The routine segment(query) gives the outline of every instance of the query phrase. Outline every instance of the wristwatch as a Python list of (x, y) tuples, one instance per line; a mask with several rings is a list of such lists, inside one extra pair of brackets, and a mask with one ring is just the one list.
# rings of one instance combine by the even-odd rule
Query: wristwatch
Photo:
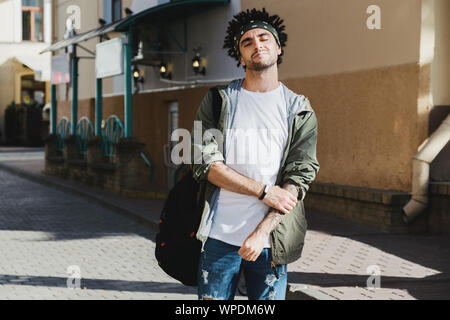
[(270, 186), (266, 185), (265, 186), (262, 193), (259, 198), (259, 200), (263, 200), (266, 195), (268, 191), (269, 187)]

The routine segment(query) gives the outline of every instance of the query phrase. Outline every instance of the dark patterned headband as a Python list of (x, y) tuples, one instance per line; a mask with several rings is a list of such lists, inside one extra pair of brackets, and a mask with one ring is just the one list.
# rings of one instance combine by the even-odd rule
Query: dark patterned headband
[(251, 22), (246, 25), (240, 28), (240, 30), (238, 34), (234, 36), (235, 44), (235, 49), (238, 54), (239, 54), (239, 44), (240, 40), (245, 33), (250, 30), (257, 28), (265, 29), (273, 34), (273, 35), (276, 40), (277, 44), (281, 47), (281, 46), (278, 34), (275, 28), (267, 22), (263, 21), (256, 20), (256, 21), (252, 20)]

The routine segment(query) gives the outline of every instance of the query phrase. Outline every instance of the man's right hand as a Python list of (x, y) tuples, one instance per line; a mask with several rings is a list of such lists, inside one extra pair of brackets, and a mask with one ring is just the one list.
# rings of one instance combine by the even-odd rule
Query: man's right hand
[[(237, 193), (259, 197), (262, 192), (263, 184), (241, 174), (232, 169), (222, 162), (219, 161), (212, 164), (208, 173), (207, 178), (209, 182), (221, 188)], [(297, 202), (297, 197), (291, 193), (289, 191), (278, 186), (270, 186), (267, 193), (262, 201), (270, 207), (277, 210), (282, 214), (286, 214), (290, 212)]]
[(278, 186), (270, 186), (267, 193), (262, 201), (267, 205), (272, 208), (279, 210), (282, 214), (286, 214), (290, 212), (294, 207), (298, 201), (296, 197), (288, 191)]

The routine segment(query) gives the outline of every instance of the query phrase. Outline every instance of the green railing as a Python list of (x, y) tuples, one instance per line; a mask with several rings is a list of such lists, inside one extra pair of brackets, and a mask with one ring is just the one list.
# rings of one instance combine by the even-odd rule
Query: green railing
[(56, 146), (58, 150), (62, 152), (63, 150), (64, 142), (63, 142), (65, 138), (69, 137), (71, 128), (71, 124), (68, 118), (66, 117), (62, 117), (62, 118), (59, 122), (57, 127), (56, 140)]
[(149, 167), (150, 174), (149, 175), (149, 181), (152, 181), (153, 179), (153, 170), (154, 172), (153, 166), (149, 159), (148, 158), (143, 151), (142, 153), (141, 151), (141, 156), (145, 162), (148, 167)]
[(102, 131), (102, 148), (103, 154), (109, 158), (110, 162), (114, 162), (115, 158), (115, 147), (114, 145), (118, 143), (124, 134), (124, 128), (122, 123), (120, 119), (115, 115), (111, 115), (106, 119), (104, 127)]
[(94, 132), (94, 128), (89, 118), (85, 117), (82, 117), (78, 122), (76, 128), (76, 146), (79, 153), (83, 155), (83, 157), (86, 157), (87, 153), (87, 144), (90, 139), (92, 139)]

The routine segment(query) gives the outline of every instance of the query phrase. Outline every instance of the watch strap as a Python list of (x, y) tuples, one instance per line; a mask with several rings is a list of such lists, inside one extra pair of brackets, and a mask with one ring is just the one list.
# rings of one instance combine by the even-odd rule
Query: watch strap
[(263, 200), (267, 193), (268, 189), (269, 186), (267, 185), (265, 185), (262, 193), (259, 198), (259, 200)]

